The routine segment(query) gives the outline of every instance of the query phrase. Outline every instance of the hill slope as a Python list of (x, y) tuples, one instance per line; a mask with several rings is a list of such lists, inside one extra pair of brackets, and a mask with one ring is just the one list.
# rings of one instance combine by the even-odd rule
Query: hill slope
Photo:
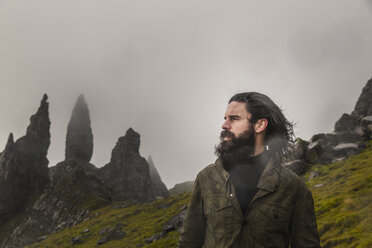
[[(350, 157), (346, 160), (326, 165), (316, 165), (310, 170), (318, 175), (306, 183), (313, 193), (315, 204), (319, 233), (321, 237), (322, 247), (349, 247), (359, 248), (372, 247), (372, 142), (368, 142), (366, 149), (361, 153)], [(190, 193), (142, 204), (130, 205), (126, 203), (117, 203), (91, 213), (90, 219), (78, 225), (54, 234), (39, 243), (34, 244), (29, 247), (72, 247), (72, 239), (76, 239), (74, 247), (162, 247), (175, 247), (178, 237), (178, 231), (171, 231), (159, 239), (147, 244), (147, 239), (162, 232), (163, 227), (173, 216), (177, 215), (188, 202)], [(100, 240), (111, 235), (112, 240), (102, 245), (97, 245)], [(309, 176), (309, 172), (305, 177)]]
[(326, 165), (315, 165), (311, 170), (320, 175), (307, 182), (308, 187), (312, 191), (315, 203), (319, 234), (321, 239), (322, 247), (338, 247), (359, 248), (372, 247), (372, 142), (369, 142), (366, 149), (361, 153), (350, 157), (346, 160)]

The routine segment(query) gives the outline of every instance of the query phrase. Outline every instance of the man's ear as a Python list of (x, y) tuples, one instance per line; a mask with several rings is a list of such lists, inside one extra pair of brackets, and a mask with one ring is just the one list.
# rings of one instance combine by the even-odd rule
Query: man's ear
[(268, 120), (264, 118), (265, 119), (260, 119), (256, 122), (255, 127), (255, 131), (256, 133), (260, 133), (266, 130), (266, 128), (268, 124)]

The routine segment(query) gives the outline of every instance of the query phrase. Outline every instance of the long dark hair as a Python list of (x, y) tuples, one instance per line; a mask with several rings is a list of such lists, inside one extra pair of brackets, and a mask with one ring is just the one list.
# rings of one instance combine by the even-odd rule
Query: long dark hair
[(243, 93), (239, 93), (233, 96), (229, 101), (230, 104), (233, 101), (245, 103), (247, 111), (251, 114), (250, 121), (253, 124), (259, 120), (264, 118), (268, 120), (268, 125), (266, 128), (266, 133), (264, 139), (264, 143), (269, 146), (270, 151), (278, 156), (281, 161), (284, 154), (288, 153), (289, 146), (293, 141), (294, 136), (293, 129), (293, 123), (288, 120), (284, 115), (279, 107), (267, 96), (263, 94), (255, 92), (245, 92)]

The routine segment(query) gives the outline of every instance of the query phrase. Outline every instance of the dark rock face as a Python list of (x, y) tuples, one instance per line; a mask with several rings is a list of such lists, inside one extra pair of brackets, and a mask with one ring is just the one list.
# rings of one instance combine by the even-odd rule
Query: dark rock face
[(27, 212), (27, 217), (18, 227), (14, 229), (9, 238), (2, 244), (8, 247), (22, 247), (26, 245), (37, 241), (38, 237), (73, 226), (89, 218), (89, 212), (93, 209), (107, 205), (111, 200), (110, 196), (111, 192), (103, 183), (101, 179), (97, 176), (99, 170), (93, 165), (82, 161), (72, 160), (60, 162), (55, 166), (50, 168), (50, 184), (45, 193), (41, 195), (31, 208)]
[(153, 242), (161, 239), (165, 237), (168, 233), (176, 230), (180, 230), (182, 226), (182, 224), (185, 218), (187, 209), (187, 206), (185, 206), (181, 209), (183, 210), (178, 214), (172, 217), (167, 223), (163, 225), (163, 230), (161, 233), (157, 233), (150, 237), (145, 240), (146, 243), (149, 244)]
[(325, 163), (329, 162), (333, 160), (332, 147), (337, 144), (337, 139), (335, 135), (333, 134), (319, 134), (315, 135), (311, 138), (310, 143), (307, 147), (305, 154), (304, 159), (307, 163), (315, 164), (316, 163)]
[(73, 158), (81, 160), (87, 162), (89, 162), (92, 156), (93, 150), (93, 136), (90, 123), (90, 119), (88, 107), (83, 96), (84, 95), (80, 95), (74, 107), (70, 121), (68, 125), (66, 139), (65, 160), (73, 159)]
[(360, 97), (359, 97), (354, 110), (352, 113), (353, 116), (371, 116), (372, 114), (372, 79), (370, 79), (367, 83), (363, 89), (361, 94)]
[(47, 97), (45, 94), (38, 110), (30, 119), (30, 123), (27, 129), (26, 135), (20, 138), (15, 143), (13, 140), (13, 134), (10, 135), (6, 146), (0, 157), (0, 225), (13, 215), (24, 208), (31, 195), (42, 193), (46, 184), (49, 182), (48, 175), (48, 161), (46, 156), (50, 143), (50, 122), (49, 118)]
[(285, 159), (288, 160), (296, 160), (301, 159), (304, 157), (306, 149), (309, 144), (310, 143), (306, 141), (299, 138), (297, 138), (292, 146), (290, 147), (289, 152), (289, 153), (285, 155)]
[(350, 115), (345, 113), (341, 117), (335, 124), (335, 131), (338, 132), (350, 131), (354, 131), (355, 127), (358, 126), (359, 126), (359, 124), (358, 120), (354, 117)]
[(144, 158), (140, 156), (139, 150), (140, 142), (140, 135), (132, 129), (130, 127), (124, 136), (119, 138), (112, 152), (111, 159), (109, 163), (102, 168), (102, 176), (105, 182), (113, 191), (113, 200), (149, 201), (155, 198), (152, 188), (152, 183), (149, 171), (149, 167), (148, 164)]
[(105, 235), (104, 237), (97, 242), (97, 245), (101, 245), (110, 242), (110, 241), (124, 238), (126, 236), (126, 232), (123, 231), (122, 228), (124, 225), (119, 223), (113, 228), (106, 228), (105, 230), (101, 230), (100, 233), (100, 234)]
[[(336, 122), (335, 127), (335, 133), (344, 133), (346, 132), (354, 134), (354, 136), (359, 136), (355, 138), (360, 141), (361, 140), (367, 140), (372, 138), (372, 128), (371, 124), (372, 118), (372, 80), (371, 78), (363, 89), (361, 94), (351, 115), (347, 114), (343, 114), (343, 116)], [(343, 142), (355, 142), (356, 140), (350, 141), (349, 139), (348, 141), (344, 140)]]
[(149, 170), (152, 183), (152, 188), (155, 196), (165, 197), (169, 196), (169, 193), (165, 185), (162, 181), (160, 176), (154, 164), (151, 156), (150, 155), (147, 161), (149, 166)]

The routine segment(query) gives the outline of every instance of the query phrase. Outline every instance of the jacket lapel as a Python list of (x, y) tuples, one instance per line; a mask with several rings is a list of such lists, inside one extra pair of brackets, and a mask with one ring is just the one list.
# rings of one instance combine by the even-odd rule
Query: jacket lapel
[(279, 184), (280, 174), (279, 176), (278, 163), (277, 165), (274, 159), (275, 158), (271, 158), (269, 162), (263, 172), (257, 184), (258, 191), (257, 192), (252, 200), (252, 202), (270, 193), (274, 192)]

